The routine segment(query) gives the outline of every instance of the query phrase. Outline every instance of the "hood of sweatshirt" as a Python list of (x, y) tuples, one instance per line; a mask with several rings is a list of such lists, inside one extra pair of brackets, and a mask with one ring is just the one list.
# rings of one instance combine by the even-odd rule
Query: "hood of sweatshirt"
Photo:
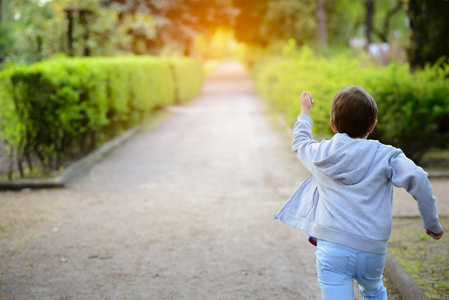
[(358, 183), (366, 174), (374, 158), (379, 142), (375, 140), (357, 139), (350, 138), (347, 134), (343, 133), (344, 134), (337, 133), (332, 139), (326, 140), (319, 144), (312, 162), (319, 172), (335, 180), (339, 180), (345, 184), (350, 185)]

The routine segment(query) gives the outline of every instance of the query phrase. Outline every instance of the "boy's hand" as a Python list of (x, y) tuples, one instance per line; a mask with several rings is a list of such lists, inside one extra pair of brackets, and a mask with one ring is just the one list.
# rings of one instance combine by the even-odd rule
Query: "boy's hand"
[(441, 238), (444, 233), (443, 229), (440, 233), (437, 234), (427, 229), (426, 228), (426, 233), (433, 238), (433, 239), (438, 240)]
[(300, 98), (301, 113), (303, 114), (310, 115), (311, 105), (315, 103), (315, 99), (314, 101), (311, 97), (311, 94), (312, 93), (303, 91)]

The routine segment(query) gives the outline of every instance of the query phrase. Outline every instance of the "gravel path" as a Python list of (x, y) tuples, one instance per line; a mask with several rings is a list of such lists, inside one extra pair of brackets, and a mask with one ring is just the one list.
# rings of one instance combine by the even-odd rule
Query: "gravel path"
[(170, 108), (171, 116), (154, 128), (140, 133), (95, 165), (88, 173), (74, 181), (65, 189), (0, 192), (0, 299), (257, 299), (320, 299), (314, 260), (314, 247), (308, 244), (306, 235), (271, 218), (307, 175), (290, 150), (290, 139), (284, 132), (275, 128), (252, 90), (251, 83), (237, 64), (226, 64), (206, 82), (202, 93), (189, 105)]

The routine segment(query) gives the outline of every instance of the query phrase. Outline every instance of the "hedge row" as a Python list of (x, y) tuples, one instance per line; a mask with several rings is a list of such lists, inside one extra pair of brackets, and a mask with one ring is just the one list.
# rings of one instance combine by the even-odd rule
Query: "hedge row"
[(8, 69), (0, 73), (0, 139), (7, 143), (9, 156), (18, 162), (18, 168), (22, 171), (24, 161), (28, 165), (37, 158), (45, 171), (59, 168), (66, 159), (79, 157), (91, 151), (108, 139), (116, 136), (124, 130), (138, 124), (154, 110), (165, 106), (187, 101), (199, 92), (203, 78), (201, 66), (199, 62), (189, 58), (180, 57), (170, 58), (142, 57), (115, 57), (111, 58), (65, 58), (47, 61), (30, 66)]
[(419, 162), (425, 152), (433, 147), (449, 147), (449, 67), (442, 68), (439, 64), (414, 73), (410, 72), (408, 65), (398, 65), (392, 64), (386, 67), (375, 66), (358, 58), (350, 58), (347, 54), (326, 58), (315, 54), (307, 46), (298, 51), (293, 43), (284, 47), (282, 55), (268, 56), (261, 57), (253, 67), (256, 88), (274, 111), (283, 116), (289, 125), (293, 126), (297, 116), (300, 112), (299, 103), (299, 96), (302, 91), (310, 91), (316, 101), (311, 116), (314, 120), (314, 134), (329, 137), (333, 134), (329, 125), (331, 101), (333, 97), (341, 88), (354, 85), (362, 86), (373, 96), (378, 105), (378, 124), (375, 131), (370, 137), (403, 149), (406, 154), (416, 162)]

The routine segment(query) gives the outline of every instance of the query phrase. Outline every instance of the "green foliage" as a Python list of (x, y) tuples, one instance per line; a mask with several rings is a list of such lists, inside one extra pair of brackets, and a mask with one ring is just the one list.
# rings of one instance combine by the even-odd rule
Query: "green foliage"
[(449, 129), (447, 123), (449, 116), (449, 68), (443, 69), (436, 65), (411, 74), (407, 65), (401, 66), (391, 65), (374, 73), (365, 79), (366, 86), (378, 103), (379, 114), (378, 118), (379, 124), (372, 138), (377, 138), (385, 142), (399, 147), (414, 160), (418, 162), (422, 158), (423, 154), (431, 148), (446, 148), (449, 144)]
[[(347, 46), (349, 39), (357, 35), (359, 27), (363, 24), (365, 17), (364, 1), (344, 0), (340, 0), (336, 1), (326, 1), (328, 36), (330, 45), (342, 45)], [(379, 0), (376, 1), (378, 4)]]
[(411, 74), (407, 65), (398, 65), (392, 64), (387, 67), (377, 67), (360, 59), (352, 59), (347, 53), (328, 58), (315, 54), (310, 48), (304, 47), (298, 52), (293, 40), (283, 48), (282, 55), (261, 56), (253, 69), (256, 87), (275, 112), (283, 116), (289, 125), (293, 125), (300, 111), (298, 102), (300, 93), (305, 90), (311, 91), (316, 103), (311, 115), (314, 120), (314, 133), (329, 138), (332, 134), (329, 124), (331, 102), (333, 97), (341, 88), (353, 85), (363, 86), (374, 98), (378, 105), (378, 124), (371, 138), (378, 139), (382, 142), (399, 147), (411, 158), (418, 162), (426, 151), (433, 147), (447, 147), (449, 143), (449, 130), (447, 123), (449, 116), (449, 68), (442, 68), (437, 65), (416, 73)]
[(305, 44), (313, 40), (316, 33), (316, 26), (314, 17), (315, 9), (315, 0), (292, 1), (290, 0), (269, 1), (267, 11), (260, 29), (261, 35), (270, 41), (282, 40), (286, 40), (293, 37), (299, 44)]
[(45, 169), (51, 169), (60, 165), (63, 154), (73, 157), (77, 152), (85, 153), (95, 147), (97, 140), (95, 135), (100, 133), (100, 129), (108, 123), (106, 116), (107, 110), (106, 87), (102, 72), (98, 68), (90, 67), (85, 61), (67, 60), (58, 60), (37, 64), (13, 73), (11, 79), (13, 86), (13, 99), (20, 123), (25, 126), (25, 136), (17, 147), (18, 157), (24, 157), (29, 161), (33, 154), (37, 155)]
[[(12, 95), (13, 93), (13, 85), (11, 81), (11, 75), (16, 71), (16, 67), (0, 72), (0, 139), (8, 142), (8, 144), (12, 146), (17, 145), (21, 143), (24, 136), (24, 128), (23, 124), (19, 121), (19, 117), (16, 111)], [(6, 151), (8, 155), (12, 155), (12, 151), (11, 147), (7, 147)]]
[(324, 57), (315, 55), (309, 47), (303, 47), (301, 52), (296, 50), (295, 41), (291, 40), (282, 50), (282, 55), (272, 55), (268, 57), (261, 56), (258, 62), (254, 66), (253, 72), (255, 79), (256, 88), (260, 91), (263, 97), (271, 104), (273, 109), (284, 117), (289, 124), (294, 124), (297, 116), (300, 112), (298, 102), (300, 93), (304, 90), (311, 91), (314, 99), (317, 99), (313, 112), (313, 115), (316, 120), (314, 123), (314, 131), (321, 135), (330, 136), (332, 132), (329, 125), (330, 111), (329, 112), (330, 104), (333, 95), (343, 87), (353, 84), (359, 80), (356, 70), (360, 67), (360, 63), (354, 60), (350, 60), (343, 55), (333, 58), (331, 62)]
[[(134, 19), (134, 26), (130, 27), (129, 34), (133, 37), (134, 53), (160, 53), (161, 50), (175, 53), (192, 54), (193, 41), (196, 35), (201, 34), (209, 34), (219, 27), (231, 25), (231, 20), (235, 13), (230, 0), (172, 0), (168, 1), (110, 0), (101, 0), (103, 7), (116, 7), (121, 10), (121, 15), (128, 19)], [(149, 36), (145, 32), (145, 27), (135, 18), (139, 16), (150, 16), (154, 21), (154, 36)]]
[(169, 61), (171, 65), (176, 83), (177, 93), (176, 97), (178, 102), (183, 103), (190, 99), (200, 91), (202, 85), (203, 79), (203, 72), (201, 66), (199, 62), (185, 57), (176, 57), (174, 58), (170, 58)]
[[(246, 43), (267, 46), (293, 37), (300, 45), (314, 45), (316, 41), (316, 0), (262, 0), (258, 1), (236, 0), (180, 0), (162, 1), (114, 0), (9, 0), (2, 2), (3, 19), (0, 23), (0, 59), (24, 62), (28, 63), (52, 58), (61, 53), (67, 53), (74, 56), (102, 56), (121, 55), (125, 53), (144, 54), (153, 53), (182, 53), (187, 55), (196, 54), (194, 40), (198, 35), (211, 36), (216, 29), (225, 27), (234, 29), (236, 39)], [(350, 38), (356, 35), (364, 35), (364, 24), (365, 12), (364, 1), (338, 0), (324, 0), (329, 45), (347, 46)], [(393, 32), (401, 32), (404, 38), (406, 30), (404, 9), (388, 18), (391, 8), (400, 0), (375, 0), (374, 33), (385, 32), (385, 36), (391, 36)], [(72, 35), (73, 41), (69, 49), (68, 24), (69, 14), (73, 21)]]
[(270, 0), (256, 1), (234, 0), (235, 7), (239, 9), (239, 13), (235, 18), (234, 29), (237, 40), (250, 44), (255, 45), (267, 46), (280, 40), (286, 40), (290, 38), (295, 38), (301, 44), (312, 42), (314, 38), (316, 25), (314, 12), (315, 8), (315, 1), (311, 0), (298, 1), (294, 0)]
[[(187, 58), (162, 58), (139, 57), (89, 58), (62, 58), (43, 62), (27, 67), (17, 67), (5, 70), (0, 75), (0, 138), (8, 144), (11, 150), (8, 155), (16, 157), (19, 162), (19, 170), (23, 173), (22, 163), (26, 161), (29, 165), (34, 156), (38, 158), (42, 167), (47, 171), (58, 169), (66, 159), (74, 158), (84, 155), (97, 147), (107, 139), (115, 136), (125, 129), (135, 125), (144, 119), (152, 111), (160, 107), (171, 105), (175, 102), (178, 90), (182, 100), (186, 101), (198, 93), (202, 82), (202, 71), (198, 62)], [(178, 70), (178, 80), (173, 70)]]
[[(316, 14), (317, 6), (317, 1), (311, 0), (266, 0), (256, 1), (234, 0), (234, 6), (239, 9), (239, 13), (235, 18), (234, 29), (237, 40), (250, 44), (255, 44), (265, 47), (280, 41), (285, 41), (290, 38), (294, 38), (299, 45), (314, 45), (317, 41), (317, 18)], [(323, 0), (325, 10), (328, 41), (331, 46), (347, 46), (353, 36), (365, 37), (366, 1), (358, 0)], [(405, 11), (401, 4), (397, 10), (394, 8), (402, 3), (401, 0), (375, 0), (373, 27), (374, 42), (380, 41), (380, 37), (390, 40), (400, 38), (404, 41), (408, 29), (405, 24)]]
[[(155, 24), (151, 15), (138, 14), (132, 18), (128, 16), (119, 17), (120, 12), (116, 9), (99, 6), (99, 0), (42, 0), (38, 1), (32, 0), (10, 0), (1, 2), (2, 19), (0, 23), (0, 60), (24, 62), (29, 63), (52, 58), (62, 53), (69, 53), (68, 44), (68, 21), (66, 9), (72, 9), (73, 25), (73, 56), (84, 56), (86, 48), (91, 56), (108, 55), (115, 55), (124, 53), (129, 53), (134, 50), (132, 33), (136, 32), (148, 39), (152, 39), (155, 35)], [(90, 13), (84, 18), (78, 10), (87, 9)]]

